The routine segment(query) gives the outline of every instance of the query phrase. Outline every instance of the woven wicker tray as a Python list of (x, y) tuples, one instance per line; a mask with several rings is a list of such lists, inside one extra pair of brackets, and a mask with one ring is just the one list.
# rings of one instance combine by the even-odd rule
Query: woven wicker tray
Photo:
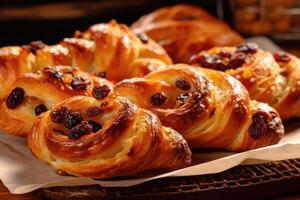
[(106, 188), (95, 185), (90, 186), (70, 187), (59, 187), (40, 189), (38, 192), (42, 199), (55, 200), (63, 199), (66, 200), (85, 200), (120, 199), (133, 200), (166, 199), (170, 200), (185, 199), (189, 200), (196, 199), (262, 199), (274, 197), (289, 193), (300, 191), (300, 159), (288, 160), (255, 165), (238, 166), (220, 173), (216, 174), (187, 177), (168, 178), (151, 181), (135, 186), (123, 188)]

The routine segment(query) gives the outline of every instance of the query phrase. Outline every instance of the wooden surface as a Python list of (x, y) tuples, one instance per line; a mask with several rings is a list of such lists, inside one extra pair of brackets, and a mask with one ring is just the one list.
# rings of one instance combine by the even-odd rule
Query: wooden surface
[(35, 193), (31, 193), (22, 195), (15, 195), (11, 194), (8, 190), (2, 183), (1, 181), (0, 184), (0, 200), (39, 200), (40, 198), (39, 199)]

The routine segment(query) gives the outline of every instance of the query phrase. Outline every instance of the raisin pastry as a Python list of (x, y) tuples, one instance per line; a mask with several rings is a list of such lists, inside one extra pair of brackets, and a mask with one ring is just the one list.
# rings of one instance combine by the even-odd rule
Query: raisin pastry
[(157, 117), (150, 112), (140, 108), (131, 103), (125, 98), (110, 95), (102, 100), (98, 100), (92, 97), (82, 96), (72, 97), (63, 101), (37, 119), (31, 132), (28, 137), (28, 144), (33, 154), (39, 159), (45, 161), (55, 168), (72, 175), (95, 178), (108, 178), (120, 176), (127, 176), (150, 170), (160, 169), (161, 170), (172, 170), (188, 166), (191, 161), (191, 152), (186, 142), (183, 137), (171, 128), (163, 127)]
[(85, 32), (81, 33), (77, 31), (74, 38), (65, 38), (60, 44), (48, 46), (38, 42), (34, 42), (27, 47), (34, 52), (36, 56), (35, 70), (42, 68), (46, 66), (65, 65), (76, 66), (86, 72), (94, 73), (116, 82), (126, 78), (143, 76), (154, 70), (162, 68), (167, 64), (171, 64), (171, 61), (164, 49), (144, 34), (135, 35), (127, 26), (111, 21), (110, 23), (104, 24), (97, 24), (92, 26)]
[(191, 56), (201, 50), (208, 49), (215, 46), (236, 45), (243, 41), (242, 37), (222, 21), (212, 16), (207, 12), (199, 7), (183, 4), (162, 8), (157, 10), (142, 17), (132, 25), (132, 29), (137, 33), (145, 33), (164, 47), (175, 63), (181, 62), (186, 63)]
[(242, 151), (262, 147), (269, 145), (276, 144), (284, 134), (284, 128), (281, 120), (277, 112), (272, 108), (266, 104), (251, 100), (247, 91), (240, 82), (230, 76), (218, 71), (201, 68), (195, 68), (191, 66), (183, 64), (177, 64), (168, 68), (151, 73), (143, 78), (136, 78), (125, 80), (115, 85), (114, 90), (117, 95), (126, 97), (139, 106), (143, 108), (148, 109), (157, 115), (160, 119), (163, 125), (173, 128), (183, 135), (188, 142), (191, 148), (221, 148), (232, 151)]
[(59, 66), (51, 68), (49, 67), (44, 68), (42, 72), (32, 73), (27, 73), (18, 78), (13, 85), (10, 92), (6, 98), (1, 102), (0, 107), (1, 112), (0, 119), (0, 127), (10, 134), (26, 136), (30, 131), (32, 126), (38, 115), (50, 109), (55, 105), (65, 99), (75, 95), (84, 95), (91, 96), (93, 94), (99, 98), (104, 98), (110, 91), (112, 84), (107, 80), (94, 76), (92, 76), (75, 68), (64, 66)]
[(300, 62), (298, 58), (289, 54), (281, 52), (278, 52), (273, 55), (266, 51), (259, 49), (257, 45), (253, 43), (244, 43), (234, 47), (216, 47), (209, 50), (201, 52), (197, 55), (193, 56), (189, 62), (193, 65), (223, 71), (233, 76), (242, 82), (245, 87), (247, 88), (252, 99), (267, 103), (276, 109), (279, 113), (282, 119), (286, 120), (293, 117), (300, 117)]
[(14, 46), (10, 46), (12, 47), (8, 47), (0, 48), (0, 99), (3, 99), (7, 94), (8, 93), (11, 86), (14, 82), (20, 75), (24, 73), (31, 72), (32, 70), (32, 66), (34, 57), (33, 56), (28, 49), (23, 48)]

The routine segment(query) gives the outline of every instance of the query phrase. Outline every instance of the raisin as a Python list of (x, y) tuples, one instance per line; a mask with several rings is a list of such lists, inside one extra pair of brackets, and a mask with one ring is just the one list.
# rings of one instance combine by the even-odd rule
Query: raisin
[(214, 60), (212, 56), (207, 54), (200, 54), (202, 55), (198, 55), (192, 56), (189, 62), (191, 64), (198, 64), (202, 67), (209, 68), (211, 68), (212, 64)]
[(274, 59), (278, 62), (283, 62), (285, 63), (290, 61), (291, 59), (288, 54), (287, 54), (283, 52), (277, 52), (273, 54)]
[(43, 70), (43, 72), (48, 78), (57, 80), (62, 81), (63, 75), (64, 77), (63, 73), (60, 72), (54, 68), (49, 67), (45, 67)]
[(219, 52), (218, 55), (223, 58), (230, 58), (232, 55), (233, 54), (229, 51), (225, 51), (223, 50)]
[(248, 130), (249, 135), (254, 139), (256, 140), (262, 137), (264, 133), (268, 132), (268, 124), (266, 118), (267, 118), (267, 114), (263, 112), (258, 112), (252, 116), (252, 123)]
[(62, 106), (59, 108), (55, 110), (50, 113), (51, 120), (56, 123), (62, 123), (67, 115), (70, 113), (70, 109), (68, 107), (64, 105), (65, 106)]
[(43, 104), (38, 104), (40, 105), (36, 106), (35, 111), (36, 116), (38, 116), (42, 113), (47, 111), (48, 110), (46, 106)]
[(79, 76), (75, 76), (75, 78), (74, 76), (70, 84), (73, 89), (76, 90), (86, 90), (88, 85), (90, 85), (90, 80), (84, 78)]
[(219, 71), (225, 71), (227, 69), (227, 65), (221, 60), (219, 59), (217, 60), (213, 63), (213, 64), (211, 68)]
[(243, 53), (235, 53), (235, 54), (231, 56), (230, 60), (229, 67), (235, 69), (243, 65), (246, 61), (246, 55)]
[(258, 46), (254, 43), (244, 43), (237, 46), (237, 52), (249, 53), (253, 53), (257, 52), (258, 48)]
[(93, 131), (93, 126), (90, 124), (86, 122), (84, 122), (79, 124), (78, 124), (70, 130), (68, 137), (71, 139), (76, 139), (80, 137)]
[(139, 38), (141, 42), (145, 44), (149, 42), (149, 40), (148, 36), (144, 33), (140, 33), (136, 34), (138, 38)]
[(45, 47), (46, 45), (41, 41), (34, 41), (32, 42), (31, 42), (29, 46), (30, 46), (30, 51), (34, 54), (36, 54), (36, 51)]
[(66, 128), (69, 129), (73, 128), (74, 127), (78, 124), (82, 122), (82, 117), (80, 113), (76, 112), (72, 112), (68, 114), (65, 118), (63, 123)]
[(101, 99), (105, 99), (103, 98), (107, 97), (110, 92), (110, 90), (109, 86), (105, 85), (101, 86), (98, 86), (94, 87), (92, 93), (95, 98), (100, 100)]
[(182, 90), (188, 90), (192, 87), (191, 86), (186, 80), (182, 79), (177, 79), (175, 83), (176, 87)]
[(91, 120), (87, 122), (91, 125), (92, 125), (93, 129), (92, 130), (93, 133), (95, 133), (102, 128), (102, 125), (94, 121)]
[(91, 117), (96, 116), (100, 114), (102, 110), (98, 107), (97, 106), (93, 106), (88, 108), (87, 108), (86, 112), (86, 116), (89, 117)]
[(217, 70), (225, 71), (227, 67), (227, 66), (223, 61), (219, 55), (215, 55), (203, 54), (204, 55), (193, 56), (190, 60), (190, 64), (199, 64), (201, 67), (214, 69)]
[(6, 100), (6, 104), (9, 109), (13, 109), (17, 107), (22, 103), (24, 99), (25, 93), (24, 89), (20, 88), (21, 87), (17, 87), (13, 89), (9, 95)]
[(159, 106), (161, 105), (166, 101), (168, 97), (163, 93), (157, 93), (151, 96), (151, 104), (155, 106)]

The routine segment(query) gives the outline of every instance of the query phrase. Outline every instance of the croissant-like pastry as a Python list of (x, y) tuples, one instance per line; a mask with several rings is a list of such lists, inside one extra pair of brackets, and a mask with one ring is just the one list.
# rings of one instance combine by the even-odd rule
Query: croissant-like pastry
[(153, 72), (142, 78), (136, 78), (125, 80), (115, 85), (114, 90), (117, 95), (126, 97), (140, 107), (148, 109), (157, 115), (160, 119), (163, 125), (173, 128), (183, 135), (188, 142), (191, 148), (221, 148), (233, 151), (242, 151), (265, 146), (277, 143), (284, 134), (284, 128), (281, 120), (277, 112), (272, 108), (266, 104), (251, 100), (247, 91), (240, 82), (230, 76), (218, 71), (200, 68), (195, 68), (191, 66), (182, 64), (178, 64), (165, 69)]
[(172, 6), (159, 9), (142, 17), (132, 25), (132, 29), (137, 33), (145, 33), (164, 47), (175, 63), (182, 62), (187, 63), (188, 59), (194, 54), (199, 52), (201, 50), (205, 50), (215, 46), (220, 46), (237, 45), (243, 41), (242, 37), (222, 21), (212, 16), (207, 12), (199, 7), (183, 4)]
[(63, 65), (78, 66), (82, 71), (90, 72), (102, 75), (105, 74), (105, 78), (116, 82), (126, 78), (143, 76), (154, 70), (159, 69), (172, 62), (163, 48), (143, 34), (136, 35), (126, 26), (113, 21), (107, 24), (97, 24), (92, 26), (86, 31), (82, 33), (76, 31), (75, 38), (65, 38), (60, 44), (51, 46), (36, 45), (33, 43), (30, 48), (36, 48), (36, 63), (35, 68), (38, 69), (48, 66)]
[(144, 171), (156, 169), (170, 170), (184, 167), (189, 165), (191, 161), (191, 152), (186, 142), (181, 135), (172, 129), (162, 126), (157, 116), (146, 110), (139, 108), (124, 98), (111, 95), (109, 97), (99, 100), (92, 97), (80, 96), (72, 97), (65, 100), (38, 118), (28, 138), (28, 143), (31, 150), (38, 159), (48, 162), (52, 166), (65, 172), (72, 175), (96, 178), (109, 178), (119, 176), (126, 176), (136, 174)]
[(33, 57), (28, 49), (23, 48), (14, 46), (10, 46), (12, 47), (8, 47), (0, 48), (0, 99), (4, 98), (7, 94), (9, 91), (10, 87), (19, 76), (24, 73), (30, 72), (32, 71), (32, 67)]
[[(42, 72), (32, 73), (27, 73), (18, 78), (14, 83), (7, 97), (0, 102), (0, 109), (1, 113), (0, 118), (0, 127), (7, 131), (10, 134), (26, 136), (30, 131), (32, 126), (38, 115), (50, 109), (55, 105), (65, 99), (77, 95), (85, 95), (90, 96), (102, 90), (103, 96), (110, 92), (112, 85), (109, 81), (95, 76), (92, 76), (76, 68), (64, 66), (58, 66), (52, 68), (48, 67), (44, 68)], [(107, 91), (103, 93), (103, 89)]]
[(144, 34), (135, 35), (126, 25), (116, 23), (114, 20), (106, 24), (99, 24), (92, 26), (86, 31), (82, 33), (77, 32), (73, 38), (66, 38), (56, 45), (48, 46), (41, 42), (33, 42), (29, 45), (25, 45), (20, 47), (6, 47), (0, 48), (0, 83), (0, 99), (4, 98), (15, 80), (24, 73), (29, 72), (34, 72), (42, 69), (48, 66), (64, 65), (77, 67), (86, 72), (92, 73), (98, 76), (107, 78), (112, 81), (117, 82), (125, 78), (136, 77), (140, 77), (145, 75), (152, 71), (163, 68), (167, 64), (171, 64), (171, 60), (163, 48)]
[(282, 52), (278, 52), (273, 55), (266, 51), (259, 49), (257, 45), (253, 43), (244, 43), (234, 47), (216, 47), (209, 50), (201, 52), (191, 58), (190, 63), (193, 65), (223, 71), (233, 76), (243, 83), (243, 85), (247, 88), (252, 99), (267, 103), (277, 110), (283, 120), (284, 120), (294, 117), (300, 117), (300, 62), (298, 58), (292, 55)]

